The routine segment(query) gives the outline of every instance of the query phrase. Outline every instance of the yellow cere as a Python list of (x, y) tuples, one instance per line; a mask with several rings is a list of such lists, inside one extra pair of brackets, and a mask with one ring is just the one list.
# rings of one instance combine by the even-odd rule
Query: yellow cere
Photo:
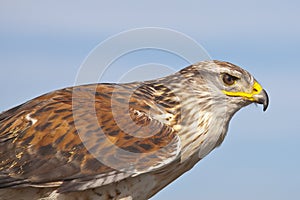
[(224, 93), (229, 96), (242, 97), (246, 98), (252, 101), (254, 101), (253, 95), (258, 94), (263, 90), (263, 89), (259, 83), (258, 82), (254, 82), (253, 87), (253, 89), (251, 93), (241, 92), (234, 92), (222, 90), (223, 92)]

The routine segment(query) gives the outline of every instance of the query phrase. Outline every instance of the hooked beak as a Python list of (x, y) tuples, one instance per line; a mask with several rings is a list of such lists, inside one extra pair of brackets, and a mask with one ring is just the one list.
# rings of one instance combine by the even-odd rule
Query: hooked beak
[(266, 111), (268, 107), (269, 103), (269, 98), (267, 92), (263, 89), (257, 94), (255, 94), (252, 96), (254, 101), (255, 102), (259, 104), (262, 104), (263, 106), (263, 111)]

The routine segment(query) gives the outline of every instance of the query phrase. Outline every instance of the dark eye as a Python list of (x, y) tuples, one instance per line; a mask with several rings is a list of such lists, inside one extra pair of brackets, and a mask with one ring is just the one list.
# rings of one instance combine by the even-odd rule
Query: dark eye
[(222, 80), (223, 78), (223, 82), (228, 85), (233, 85), (238, 78), (230, 75), (228, 74), (224, 74)]

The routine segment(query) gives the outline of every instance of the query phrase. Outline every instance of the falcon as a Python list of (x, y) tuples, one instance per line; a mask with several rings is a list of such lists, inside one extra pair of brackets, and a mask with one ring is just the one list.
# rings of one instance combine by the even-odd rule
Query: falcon
[(222, 143), (227, 132), (230, 120), (239, 109), (252, 103), (262, 104), (265, 112), (269, 102), (267, 93), (251, 74), (236, 65), (226, 62), (214, 60), (196, 63), (168, 76), (153, 80), (120, 84), (101, 83), (70, 87), (54, 91), (40, 96), (0, 114), (0, 199), (10, 200), (14, 199), (42, 199), (46, 200), (55, 199), (104, 199), (141, 200), (148, 199), (154, 195), (177, 178), (189, 170), (199, 161)]

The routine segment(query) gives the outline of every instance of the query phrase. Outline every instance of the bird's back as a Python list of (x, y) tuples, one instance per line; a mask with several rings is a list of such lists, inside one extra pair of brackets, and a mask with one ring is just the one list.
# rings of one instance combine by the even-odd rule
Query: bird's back
[[(147, 175), (152, 172), (173, 161), (179, 155), (178, 146), (179, 139), (171, 127), (150, 116), (154, 113), (160, 116), (164, 114), (160, 103), (170, 107), (171, 103), (176, 104), (176, 102), (164, 102), (152, 93), (156, 92), (156, 88), (145, 86), (139, 87), (135, 84), (116, 85), (112, 84), (98, 84), (81, 86), (62, 89), (43, 95), (0, 114), (0, 188), (6, 188), (13, 193), (7, 193), (17, 195), (16, 191), (20, 191), (24, 194), (32, 190), (41, 197), (49, 196), (54, 189), (63, 196), (72, 196), (70, 192), (86, 191), (82, 194), (95, 195), (87, 189), (101, 188), (103, 195), (107, 193), (117, 199), (115, 195), (122, 197), (121, 189), (115, 189), (111, 191), (106, 187), (119, 188), (114, 184), (132, 181), (131, 185), (138, 180), (142, 184), (149, 184), (143, 180), (155, 178)], [(133, 187), (121, 186), (129, 193), (134, 193)], [(152, 196), (151, 192), (147, 192), (147, 196)]]

